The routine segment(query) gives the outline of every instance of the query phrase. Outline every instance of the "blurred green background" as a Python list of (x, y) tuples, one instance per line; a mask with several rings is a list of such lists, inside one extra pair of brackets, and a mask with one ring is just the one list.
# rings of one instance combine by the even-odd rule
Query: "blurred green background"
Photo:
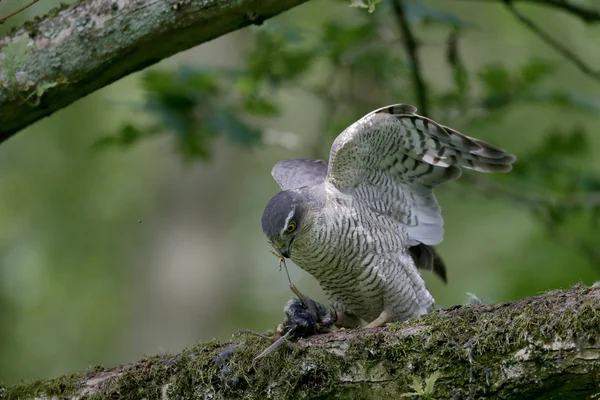
[[(282, 307), (291, 296), (284, 271), (280, 272), (260, 229), (261, 210), (278, 189), (269, 172), (277, 160), (296, 157), (325, 157), (333, 139), (347, 125), (373, 109), (396, 102), (418, 104), (413, 86), (412, 65), (404, 50), (397, 17), (387, 0), (376, 5), (375, 12), (349, 7), (349, 1), (311, 1), (265, 23), (223, 37), (180, 54), (104, 88), (24, 130), (0, 146), (0, 383), (9, 384), (28, 378), (53, 376), (99, 364), (111, 366), (136, 360), (144, 354), (171, 352), (214, 337), (226, 340), (238, 329), (268, 330), (283, 319)], [(591, 284), (600, 277), (600, 82), (586, 75), (519, 23), (500, 2), (405, 0), (406, 17), (420, 45), (422, 71), (427, 84), (429, 117), (504, 148), (520, 157), (513, 173), (496, 177), (471, 174), (436, 191), (445, 217), (446, 238), (438, 248), (448, 267), (448, 286), (426, 272), (426, 279), (440, 307), (464, 303), (467, 291), (491, 302), (508, 301), (581, 282)], [(519, 9), (593, 66), (600, 64), (600, 28), (554, 9), (518, 3)], [(293, 280), (303, 292), (319, 300), (326, 300), (314, 279), (288, 261)], [(0, 27), (0, 35), (57, 5), (56, 1), (44, 0)], [(16, 0), (0, 2), (0, 18), (27, 2)]]

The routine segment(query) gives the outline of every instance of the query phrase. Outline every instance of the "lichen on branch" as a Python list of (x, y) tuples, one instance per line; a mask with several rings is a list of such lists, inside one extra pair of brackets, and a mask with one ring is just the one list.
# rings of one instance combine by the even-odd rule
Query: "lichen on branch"
[[(144, 0), (135, 1), (121, 0), (82, 0), (70, 6), (57, 9), (0, 39), (0, 63), (10, 58), (15, 48), (22, 49), (24, 43), (27, 48), (14, 69), (4, 76), (0, 87), (0, 141), (4, 140), (30, 124), (70, 104), (76, 100), (133, 72), (140, 70), (176, 53), (251, 24), (257, 24), (308, 0), (267, 0), (259, 2), (252, 0), (227, 1), (223, 0), (170, 0), (166, 1)], [(22, 100), (35, 96), (35, 108)], [(24, 83), (15, 86), (15, 81)]]
[(345, 399), (418, 398), (447, 399), (487, 398), (520, 399), (554, 398), (585, 399), (600, 392), (600, 285), (590, 287), (579, 286), (513, 302), (494, 305), (457, 306), (406, 322), (371, 330), (351, 330), (301, 339), (291, 351), (283, 346), (258, 362), (252, 361), (269, 343), (254, 336), (242, 336), (229, 343), (214, 341), (201, 343), (176, 355), (163, 355), (147, 358), (133, 364), (109, 369), (97, 367), (85, 372), (43, 381), (28, 382), (7, 388), (0, 396), (7, 399), (92, 398), (138, 398), (189, 399), (220, 398), (274, 399), (330, 397)]

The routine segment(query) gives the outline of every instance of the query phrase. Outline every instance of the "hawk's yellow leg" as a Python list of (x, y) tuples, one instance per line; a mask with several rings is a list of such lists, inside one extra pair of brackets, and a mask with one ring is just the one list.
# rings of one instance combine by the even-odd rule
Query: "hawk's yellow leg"
[(364, 327), (366, 329), (372, 328), (376, 328), (382, 326), (391, 321), (391, 319), (389, 315), (386, 311), (383, 311), (377, 318)]

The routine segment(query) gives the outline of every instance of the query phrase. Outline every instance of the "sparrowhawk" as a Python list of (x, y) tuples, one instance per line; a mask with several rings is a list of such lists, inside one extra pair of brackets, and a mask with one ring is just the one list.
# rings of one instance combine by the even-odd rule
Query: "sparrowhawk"
[(434, 305), (434, 300), (417, 269), (432, 270), (445, 279), (445, 269), (432, 246), (441, 242), (443, 237), (443, 221), (440, 208), (432, 190), (439, 185), (458, 178), (461, 174), (461, 167), (484, 172), (510, 171), (516, 157), (504, 150), (463, 134), (417, 114), (414, 106), (399, 104), (381, 108), (371, 112), (344, 130), (335, 140), (330, 150), (329, 163), (321, 160), (297, 159), (279, 161), (271, 171), (282, 190), (269, 201), (262, 216), (262, 228), (270, 243), (284, 256), (315, 277), (325, 292), (337, 314), (336, 327), (358, 327), (361, 319), (369, 323), (366, 327), (376, 327), (391, 321), (399, 321), (429, 313)]

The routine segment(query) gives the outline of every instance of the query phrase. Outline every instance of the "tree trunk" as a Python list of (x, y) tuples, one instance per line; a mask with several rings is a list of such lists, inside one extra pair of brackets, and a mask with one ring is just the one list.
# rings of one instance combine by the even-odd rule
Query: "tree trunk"
[(458, 306), (403, 323), (390, 324), (385, 328), (343, 331), (304, 339), (293, 345), (293, 349), (283, 346), (259, 361), (252, 361), (270, 342), (251, 336), (242, 336), (229, 343), (214, 341), (199, 344), (176, 355), (153, 356), (130, 365), (109, 369), (96, 367), (88, 371), (48, 380), (23, 383), (0, 390), (0, 399), (97, 398), (126, 399), (201, 399), (236, 398), (253, 399), (324, 398), (349, 399), (585, 399), (600, 398), (600, 284), (590, 288), (579, 286), (505, 304)]
[(257, 24), (308, 0), (234, 0), (81, 0), (70, 6), (53, 11), (49, 14), (0, 39), (0, 142), (32, 123), (70, 104), (76, 100), (133, 72), (138, 71), (176, 53), (251, 24)]

